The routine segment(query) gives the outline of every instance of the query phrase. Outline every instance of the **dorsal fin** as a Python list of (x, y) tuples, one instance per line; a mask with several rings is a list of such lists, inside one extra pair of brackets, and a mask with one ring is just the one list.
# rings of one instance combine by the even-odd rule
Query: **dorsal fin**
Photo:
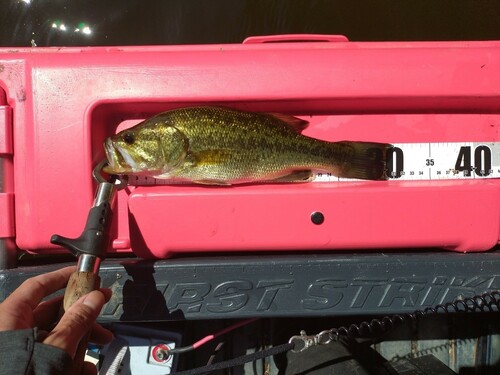
[(286, 123), (294, 129), (295, 129), (297, 133), (301, 133), (308, 126), (309, 122), (307, 121), (293, 116), (280, 113), (268, 113), (268, 115), (272, 116)]

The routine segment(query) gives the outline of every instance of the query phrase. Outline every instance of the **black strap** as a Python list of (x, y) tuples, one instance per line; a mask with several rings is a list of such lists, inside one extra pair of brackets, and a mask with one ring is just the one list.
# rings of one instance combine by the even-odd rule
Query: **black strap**
[(189, 370), (184, 371), (176, 372), (170, 375), (196, 375), (224, 369), (237, 366), (242, 365), (246, 363), (255, 361), (263, 358), (275, 355), (288, 351), (294, 347), (294, 343), (287, 343), (276, 346), (257, 352), (245, 355), (229, 360)]

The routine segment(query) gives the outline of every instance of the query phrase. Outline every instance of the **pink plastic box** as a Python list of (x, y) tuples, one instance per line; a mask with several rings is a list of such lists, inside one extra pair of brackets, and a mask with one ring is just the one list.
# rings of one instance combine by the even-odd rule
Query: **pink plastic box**
[[(102, 141), (122, 128), (164, 110), (191, 105), (221, 105), (244, 110), (278, 112), (300, 116), (312, 122), (304, 134), (327, 140), (365, 140), (387, 142), (500, 142), (500, 42), (380, 43), (355, 43), (336, 36), (305, 37), (290, 36), (288, 42), (270, 43), (274, 38), (251, 39), (241, 45), (167, 46), (150, 47), (0, 49), (0, 156), (3, 163), (0, 190), (0, 238), (30, 252), (60, 252), (48, 242), (52, 234), (80, 235), (96, 188), (90, 173), (94, 165), (104, 157)], [(351, 182), (223, 187), (184, 186), (132, 186), (118, 193), (111, 251), (163, 258), (180, 253), (210, 251), (360, 249), (439, 247), (459, 251), (485, 251), (499, 242), (500, 214), (500, 182), (496, 179), (480, 180)], [(322, 212), (325, 221), (318, 226), (311, 221), (312, 212)]]

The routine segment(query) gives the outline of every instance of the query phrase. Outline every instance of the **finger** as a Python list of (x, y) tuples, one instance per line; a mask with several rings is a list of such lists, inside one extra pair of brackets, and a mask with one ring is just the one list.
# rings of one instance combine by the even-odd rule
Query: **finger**
[(59, 296), (54, 298), (47, 301), (42, 302), (37, 306), (33, 312), (33, 317), (35, 326), (41, 329), (45, 329), (47, 330), (52, 327), (59, 317), (63, 300), (63, 296)]
[[(34, 323), (38, 328), (47, 330), (52, 327), (60, 315), (62, 303), (64, 296), (59, 296), (50, 300), (41, 302), (35, 309), (33, 313), (34, 319)], [(111, 297), (111, 290), (106, 288), (102, 288), (98, 290), (100, 290), (103, 294), (107, 303)]]
[(66, 351), (70, 356), (74, 358), (78, 346), (81, 340), (92, 327), (105, 302), (105, 296), (99, 291), (95, 290), (82, 297), (77, 301), (68, 309), (54, 329), (50, 332), (44, 343), (60, 348)]
[(36, 308), (43, 298), (65, 287), (71, 274), (75, 271), (75, 266), (70, 266), (51, 272), (30, 278), (22, 283), (3, 303), (20, 308), (29, 308), (32, 310)]
[(90, 341), (96, 344), (103, 345), (108, 343), (112, 341), (113, 337), (114, 336), (112, 332), (105, 328), (100, 325), (101, 324), (94, 323), (94, 325), (92, 329), (90, 337)]
[(23, 329), (32, 328), (34, 324), (33, 321), (32, 312), (28, 309), (27, 311), (23, 309), (23, 305), (20, 306), (16, 305), (9, 305), (4, 302), (0, 304), (0, 332), (10, 330)]
[(111, 289), (107, 288), (100, 288), (99, 290), (102, 292), (105, 298), (106, 304), (110, 300), (112, 296), (112, 292)]

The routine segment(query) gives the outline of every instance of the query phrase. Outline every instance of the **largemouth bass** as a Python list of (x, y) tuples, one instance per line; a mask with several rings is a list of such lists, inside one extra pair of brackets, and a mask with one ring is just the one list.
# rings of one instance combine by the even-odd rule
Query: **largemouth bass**
[(289, 115), (257, 113), (214, 107), (192, 107), (172, 110), (157, 115), (142, 122), (107, 139), (104, 143), (108, 164), (104, 171), (114, 174), (131, 174), (151, 176), (156, 178), (178, 180), (202, 184), (221, 185), (261, 182), (303, 182), (312, 179), (314, 171), (328, 172), (340, 177), (374, 180), (386, 180), (385, 165), (386, 151), (392, 145), (384, 143), (341, 141), (328, 142), (301, 135), (308, 122)]

